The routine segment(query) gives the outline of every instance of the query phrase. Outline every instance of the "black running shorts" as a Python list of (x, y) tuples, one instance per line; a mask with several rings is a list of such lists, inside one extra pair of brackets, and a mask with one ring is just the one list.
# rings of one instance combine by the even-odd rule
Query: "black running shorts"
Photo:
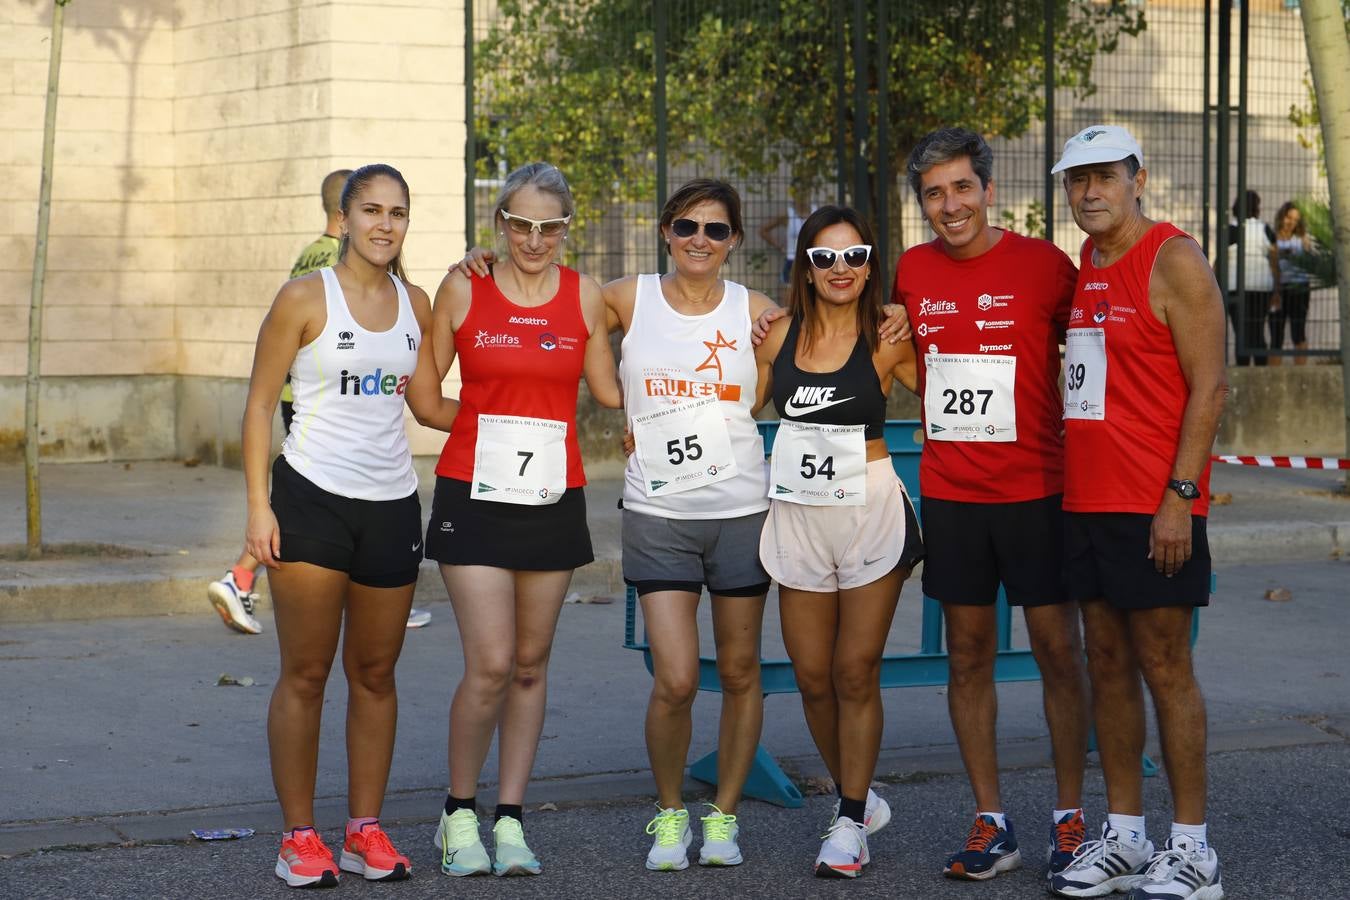
[(1205, 516), (1192, 516), (1192, 558), (1171, 578), (1156, 571), (1154, 560), (1147, 558), (1153, 515), (1132, 513), (1065, 513), (1065, 551), (1064, 584), (1070, 599), (1081, 601), (1104, 599), (1117, 609), (1144, 609), (1164, 607), (1199, 607), (1208, 606), (1211, 568)]
[(1004, 503), (975, 503), (923, 497), (921, 505), (923, 529), (927, 553), (922, 578), (924, 594), (941, 602), (962, 605), (991, 605), (996, 601), (998, 588), (1002, 582), (1009, 604), (1027, 607), (1055, 604), (1066, 600), (1062, 585), (1063, 517), (1060, 494), (1034, 500)]
[(534, 506), (470, 499), (468, 482), (438, 476), (426, 535), (427, 557), (448, 565), (476, 565), (523, 571), (550, 571), (571, 570), (594, 561), (594, 556), (587, 523), (584, 487), (568, 488), (555, 504)]
[(420, 504), (416, 492), (397, 500), (377, 501), (348, 498), (325, 491), (295, 471), (280, 455), (272, 468), (271, 507), (279, 523), (281, 551), (279, 557), (283, 562), (303, 562), (347, 573), (354, 583), (372, 587), (401, 587), (415, 582), (423, 555)]

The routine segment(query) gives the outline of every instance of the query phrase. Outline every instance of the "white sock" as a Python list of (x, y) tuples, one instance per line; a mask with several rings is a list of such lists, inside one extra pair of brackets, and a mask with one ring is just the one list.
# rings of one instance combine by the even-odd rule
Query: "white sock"
[(1073, 814), (1082, 812), (1081, 808), (1068, 808), (1066, 809), (1055, 809), (1052, 813), (1052, 826), (1057, 824), (1065, 817)]
[(1117, 833), (1117, 838), (1120, 842), (1128, 845), (1135, 849), (1142, 849), (1146, 841), (1145, 824), (1145, 817), (1109, 813), (1107, 825)]
[(997, 812), (977, 811), (977, 818), (985, 816), (991, 817), (999, 829), (1006, 829), (1006, 823), (1005, 814), (1001, 812)]
[(1171, 837), (1186, 836), (1194, 842), (1198, 850), (1203, 851), (1207, 850), (1207, 825), (1203, 823), (1196, 825), (1178, 823), (1174, 821), (1171, 825)]

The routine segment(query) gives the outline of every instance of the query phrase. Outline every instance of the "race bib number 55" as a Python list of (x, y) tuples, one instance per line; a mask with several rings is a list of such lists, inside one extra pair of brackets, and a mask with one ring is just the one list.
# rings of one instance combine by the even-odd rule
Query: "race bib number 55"
[(735, 466), (729, 434), (717, 397), (708, 397), (696, 401), (683, 403), (632, 417), (632, 426), (637, 455), (647, 497), (656, 497), (691, 490), (733, 477)]

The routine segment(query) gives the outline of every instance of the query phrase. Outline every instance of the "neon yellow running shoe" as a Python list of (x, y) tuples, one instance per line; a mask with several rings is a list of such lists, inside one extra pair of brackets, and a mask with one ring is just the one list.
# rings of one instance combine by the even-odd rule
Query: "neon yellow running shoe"
[(541, 863), (526, 844), (521, 822), (513, 817), (503, 816), (494, 825), (495, 857), (492, 867), (493, 874), (499, 876), (522, 875), (539, 875), (542, 871)]
[(490, 871), (490, 860), (479, 836), (477, 817), (473, 809), (458, 809), (454, 814), (448, 815), (442, 812), (435, 840), (436, 845), (442, 852), (441, 869), (443, 873), (455, 876), (485, 874)]
[(709, 803), (712, 813), (702, 818), (703, 840), (699, 856), (699, 864), (703, 866), (738, 866), (743, 860), (738, 844), (739, 827), (736, 816), (725, 814), (715, 805)]
[(686, 809), (662, 809), (647, 825), (646, 833), (654, 836), (654, 841), (646, 860), (646, 868), (655, 871), (676, 871), (688, 868), (687, 849), (692, 841), (692, 833), (689, 824), (689, 815)]

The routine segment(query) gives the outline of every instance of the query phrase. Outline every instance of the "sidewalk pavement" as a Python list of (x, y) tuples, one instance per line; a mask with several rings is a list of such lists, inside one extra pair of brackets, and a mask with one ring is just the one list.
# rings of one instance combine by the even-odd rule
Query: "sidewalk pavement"
[[(197, 612), (202, 608), (205, 586), (233, 563), (241, 549), (245, 508), (242, 476), (237, 470), (163, 462), (46, 465), (42, 468), (43, 540), (76, 551), (37, 562), (22, 561), (12, 553), (0, 556), (0, 623)], [(1350, 495), (1334, 495), (1345, 476), (1338, 472), (1264, 469), (1215, 464), (1211, 492), (1232, 497), (1230, 503), (1213, 508), (1208, 528), (1215, 562), (1251, 562), (1330, 558), (1350, 547)], [(587, 487), (588, 515), (597, 561), (577, 571), (572, 586), (582, 595), (622, 596), (619, 479), (595, 480)], [(22, 547), (25, 537), (24, 479), (22, 466), (0, 466), (0, 546)], [(418, 588), (416, 605), (448, 599), (434, 564), (426, 562)], [(432, 481), (424, 477), (421, 494), (424, 517), (429, 513)], [(260, 579), (259, 590), (266, 597), (266, 579)]]
[[(46, 848), (184, 840), (188, 829), (236, 826), (278, 829), (262, 726), (278, 663), (270, 615), (257, 638), (224, 629), (205, 598), (205, 585), (234, 559), (243, 516), (240, 473), (171, 463), (45, 467), (47, 542), (109, 544), (147, 555), (0, 562), (0, 685), (9, 701), (0, 711), (0, 791), (0, 857)], [(1196, 663), (1208, 698), (1212, 751), (1270, 751), (1272, 762), (1293, 747), (1344, 744), (1350, 729), (1344, 563), (1335, 557), (1350, 538), (1350, 504), (1329, 492), (1341, 482), (1335, 473), (1216, 468), (1213, 491), (1232, 494), (1232, 503), (1214, 508), (1210, 531), (1220, 577), (1214, 606), (1203, 614)], [(586, 803), (651, 797), (640, 719), (651, 683), (638, 654), (623, 649), (616, 482), (599, 482), (589, 494), (597, 563), (578, 574), (580, 595), (614, 597), (616, 603), (565, 606), (553, 653), (548, 717), (528, 802)], [(416, 602), (434, 613), (430, 627), (409, 633), (399, 668), (401, 720), (384, 818), (409, 824), (434, 822), (444, 790), (446, 708), (463, 664), (452, 613), (435, 571), (428, 568)], [(961, 772), (941, 688), (885, 691), (886, 728), (878, 774), (883, 781), (911, 784)], [(1038, 683), (999, 685), (1002, 767), (1043, 770), (1050, 760)], [(338, 665), (329, 683), (320, 751), (317, 816), (326, 828), (345, 816), (344, 682)], [(768, 697), (762, 743), (797, 778), (823, 775), (801, 717), (798, 697)], [(0, 468), (0, 543), (23, 541), (22, 471)], [(915, 583), (906, 585), (887, 652), (916, 650), (920, 603)], [(940, 840), (959, 840), (970, 799), (961, 777), (949, 778)], [(718, 701), (705, 695), (696, 705), (691, 760), (714, 748)], [(764, 655), (784, 657), (773, 598), (765, 615)], [(480, 800), (490, 803), (496, 778), (495, 752), (484, 772)], [(223, 673), (254, 678), (253, 687), (217, 687)], [(1269, 588), (1287, 588), (1294, 599), (1279, 604), (1263, 598)], [(700, 618), (705, 653), (712, 651), (707, 603)], [(1307, 789), (1309, 803), (1330, 796), (1314, 785)]]

